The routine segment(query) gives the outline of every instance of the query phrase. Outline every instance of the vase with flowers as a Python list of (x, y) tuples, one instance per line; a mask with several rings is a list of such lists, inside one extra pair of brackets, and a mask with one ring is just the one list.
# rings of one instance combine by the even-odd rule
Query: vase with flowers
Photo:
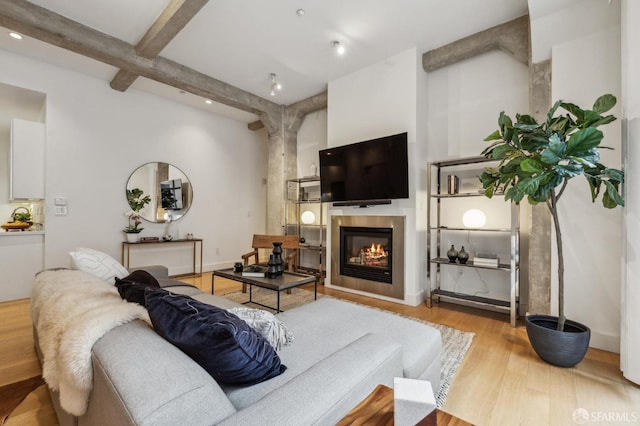
[(138, 227), (142, 224), (140, 212), (151, 200), (150, 196), (145, 196), (143, 191), (137, 187), (130, 190), (127, 188), (127, 197), (129, 205), (132, 210), (125, 213), (129, 221), (128, 226), (123, 229), (128, 242), (137, 242), (138, 238), (138, 234), (145, 228)]

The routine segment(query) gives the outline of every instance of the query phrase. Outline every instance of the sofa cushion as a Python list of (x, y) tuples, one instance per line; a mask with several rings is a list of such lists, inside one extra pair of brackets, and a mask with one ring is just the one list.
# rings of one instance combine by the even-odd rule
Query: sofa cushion
[(115, 277), (115, 285), (121, 297), (130, 302), (139, 304), (146, 307), (145, 298), (145, 288), (150, 287), (160, 288), (158, 281), (149, 273), (143, 270), (137, 270), (122, 279)]
[(122, 278), (130, 274), (117, 260), (105, 253), (89, 248), (77, 248), (76, 250), (69, 253), (71, 257), (71, 269), (80, 270), (91, 274), (106, 281), (111, 284), (115, 284), (114, 277)]
[(159, 281), (148, 271), (140, 269), (132, 271), (128, 276), (121, 279), (124, 281), (134, 282), (149, 286), (160, 287)]
[(251, 327), (263, 336), (276, 350), (280, 350), (283, 346), (290, 345), (294, 339), (293, 333), (273, 314), (264, 310), (244, 307), (230, 308), (229, 311), (243, 320)]
[(146, 303), (153, 326), (160, 335), (183, 351), (199, 364), (221, 384), (249, 385), (261, 382), (281, 374), (286, 368), (271, 345), (245, 322), (226, 310), (199, 302), (193, 298), (147, 287), (146, 292)]

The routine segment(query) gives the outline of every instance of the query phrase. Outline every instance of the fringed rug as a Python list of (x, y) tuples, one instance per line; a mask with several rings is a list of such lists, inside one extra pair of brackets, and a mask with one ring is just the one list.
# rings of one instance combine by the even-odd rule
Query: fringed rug
[(0, 425), (3, 425), (8, 417), (19, 404), (23, 401), (26, 396), (37, 388), (45, 383), (41, 376), (37, 376), (25, 380), (0, 387)]
[[(439, 330), (441, 334), (442, 343), (441, 364), (441, 386), (439, 391), (436, 395), (436, 401), (439, 408), (443, 406), (454, 376), (470, 346), (474, 337), (474, 333), (461, 331), (453, 328), (404, 315), (391, 312), (409, 319), (427, 324)], [(281, 291), (280, 300), (281, 310), (285, 311), (313, 301), (314, 297), (313, 291), (297, 288), (293, 288), (291, 295)], [(276, 306), (276, 292), (255, 287), (251, 299), (264, 305)], [(238, 303), (246, 303), (249, 299), (249, 294), (236, 291), (224, 295), (224, 297)], [(262, 306), (247, 304), (247, 306), (262, 309), (267, 309)], [(333, 297), (325, 295), (318, 294), (318, 297)], [(358, 303), (340, 299), (346, 302), (358, 304)], [(275, 308), (271, 311), (275, 313)], [(380, 308), (370, 307), (374, 309)]]

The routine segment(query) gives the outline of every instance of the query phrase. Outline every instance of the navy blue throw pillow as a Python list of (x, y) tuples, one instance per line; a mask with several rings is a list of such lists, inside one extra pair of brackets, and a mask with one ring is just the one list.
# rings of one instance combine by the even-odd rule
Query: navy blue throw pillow
[(188, 296), (159, 291), (153, 288), (146, 288), (145, 295), (148, 312), (156, 332), (183, 351), (201, 366), (220, 384), (250, 385), (264, 381), (283, 373), (286, 369), (272, 346), (243, 320), (226, 310), (200, 302)]
[(115, 276), (115, 284), (121, 297), (129, 302), (137, 303), (143, 306), (146, 306), (145, 301), (145, 288), (149, 286), (159, 288), (159, 282), (150, 274), (143, 270), (136, 270), (128, 276), (121, 279)]

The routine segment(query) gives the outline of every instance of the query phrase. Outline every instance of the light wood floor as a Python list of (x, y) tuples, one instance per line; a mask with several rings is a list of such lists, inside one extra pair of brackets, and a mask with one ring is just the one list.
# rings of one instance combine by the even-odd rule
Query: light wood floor
[[(524, 326), (510, 327), (505, 316), (444, 303), (429, 309), (423, 305), (411, 307), (336, 291), (319, 286), (319, 292), (476, 333), (473, 343), (462, 364), (450, 389), (444, 410), (477, 425), (574, 425), (573, 412), (580, 408), (586, 410), (591, 420), (590, 424), (623, 424), (640, 423), (640, 388), (623, 379), (619, 369), (619, 358), (617, 354), (591, 349), (584, 360), (575, 368), (565, 369), (551, 366), (541, 361), (530, 347)], [(0, 303), (0, 386), (18, 381), (38, 374), (41, 370), (34, 351), (27, 300), (12, 302)], [(56, 418), (45, 387), (41, 387), (27, 398), (7, 421), (6, 426), (27, 425), (56, 425)], [(239, 289), (238, 283), (216, 278), (216, 295)], [(182, 279), (199, 287), (204, 291), (211, 291), (211, 273), (199, 278)]]

